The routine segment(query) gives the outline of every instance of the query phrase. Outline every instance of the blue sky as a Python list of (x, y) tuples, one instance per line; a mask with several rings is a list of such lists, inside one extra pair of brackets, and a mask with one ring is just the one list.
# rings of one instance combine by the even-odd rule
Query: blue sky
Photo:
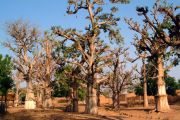
[[(5, 32), (4, 27), (5, 22), (11, 21), (19, 19), (27, 20), (34, 25), (38, 26), (41, 31), (48, 30), (50, 30), (51, 26), (58, 25), (62, 26), (64, 28), (70, 28), (68, 27), (78, 28), (79, 30), (84, 29), (84, 24), (88, 23), (87, 22), (87, 21), (82, 19), (84, 19), (84, 12), (79, 12), (81, 13), (76, 16), (77, 15), (70, 16), (66, 14), (67, 0), (0, 0), (0, 42), (8, 40), (8, 36)], [(155, 0), (132, 0), (130, 4), (126, 5), (118, 5), (119, 11), (118, 16), (122, 17), (119, 26), (121, 29), (121, 33), (124, 38), (125, 44), (125, 46), (130, 47), (130, 54), (133, 58), (134, 56), (134, 48), (129, 43), (133, 41), (133, 37), (135, 33), (129, 30), (127, 25), (124, 22), (123, 18), (126, 17), (131, 18), (131, 17), (138, 21), (141, 19), (137, 16), (137, 15), (135, 10), (137, 5), (138, 6), (147, 6), (152, 7), (153, 4)], [(179, 79), (180, 79), (180, 74), (178, 74), (178, 71), (180, 71), (180, 66), (176, 66), (170, 73), (171, 75)], [(9, 54), (13, 54), (5, 48), (1, 46), (0, 47), (0, 54)], [(180, 0), (171, 0), (172, 3), (176, 5), (180, 5)], [(108, 4), (105, 9), (109, 9), (110, 5)]]

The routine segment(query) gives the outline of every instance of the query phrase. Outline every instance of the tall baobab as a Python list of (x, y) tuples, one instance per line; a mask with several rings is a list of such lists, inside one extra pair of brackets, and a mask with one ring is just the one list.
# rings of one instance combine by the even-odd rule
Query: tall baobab
[(18, 21), (11, 22), (7, 24), (7, 32), (11, 37), (12, 38), (11, 41), (5, 43), (5, 46), (9, 48), (10, 50), (14, 52), (16, 57), (14, 59), (15, 67), (19, 72), (23, 74), (23, 80), (25, 80), (27, 84), (26, 98), (25, 103), (25, 109), (34, 109), (36, 106), (36, 104), (33, 89), (33, 78), (32, 80), (34, 63), (34, 57), (32, 54), (34, 46), (35, 45), (38, 38), (38, 31), (35, 27), (31, 27), (28, 23), (21, 20), (16, 20)]
[[(87, 90), (86, 109), (86, 113), (95, 114), (97, 114), (97, 109), (96, 88), (95, 90), (94, 87), (97, 81), (96, 77), (96, 73), (97, 73), (95, 64), (100, 64), (100, 61), (104, 61), (102, 59), (106, 57), (102, 57), (101, 59), (97, 60), (96, 59), (97, 56), (102, 55), (106, 48), (106, 47), (101, 46), (99, 50), (98, 50), (97, 46), (98, 44), (102, 44), (104, 41), (100, 39), (100, 35), (104, 30), (104, 33), (108, 33), (109, 38), (114, 40), (121, 41), (122, 39), (116, 26), (117, 26), (117, 23), (120, 19), (114, 16), (118, 9), (114, 6), (109, 13), (107, 13), (103, 12), (103, 5), (105, 5), (105, 1), (103, 0), (78, 0), (80, 1), (74, 0), (68, 0), (69, 5), (67, 11), (68, 14), (77, 14), (80, 10), (84, 10), (87, 16), (85, 16), (89, 21), (89, 22), (86, 26), (84, 32), (79, 32), (78, 30), (74, 29), (69, 29), (65, 30), (61, 28), (57, 27), (53, 27), (53, 31), (55, 34), (73, 42), (76, 44), (76, 48), (81, 54), (86, 64), (85, 66), (81, 65), (80, 64), (80, 68), (82, 68), (86, 67), (87, 83)], [(127, 0), (110, 0), (110, 2), (117, 3), (126, 3), (129, 1)]]
[(35, 64), (36, 68), (34, 77), (35, 77), (37, 84), (38, 89), (37, 91), (38, 95), (37, 97), (38, 105), (43, 107), (46, 108), (51, 108), (53, 107), (52, 100), (52, 94), (51, 96), (52, 90), (52, 83), (56, 65), (55, 61), (52, 56), (53, 44), (54, 44), (51, 39), (50, 35), (48, 35), (45, 31), (44, 38), (39, 44), (41, 49), (39, 50), (38, 46), (36, 52), (36, 56), (37, 56), (35, 60), (36, 62)]
[[(153, 61), (157, 66), (157, 83), (158, 87), (157, 100), (157, 111), (167, 111), (170, 109), (168, 103), (166, 91), (164, 79), (164, 72), (166, 69), (164, 65), (164, 59), (167, 53), (167, 52), (171, 53), (175, 50), (173, 49), (179, 46), (179, 31), (177, 30), (179, 27), (179, 18), (177, 14), (175, 19), (175, 17), (174, 12), (175, 8), (171, 7), (162, 7), (164, 6), (159, 4), (161, 3), (158, 0), (154, 5), (152, 10), (151, 13), (152, 16), (150, 17), (148, 8), (146, 7), (138, 7), (137, 9), (138, 15), (143, 16), (144, 18), (143, 23), (143, 27), (141, 28), (139, 24), (131, 19), (127, 20), (126, 18), (126, 21), (129, 25), (131, 29), (135, 31), (139, 34), (141, 38), (138, 38), (138, 36), (135, 37), (135, 45), (139, 53), (147, 52), (147, 57), (148, 55), (149, 60)], [(160, 13), (162, 16), (162, 12), (166, 14), (162, 17), (163, 19), (164, 20), (159, 20), (161, 19), (157, 17)], [(174, 46), (174, 48), (172, 47), (170, 46)]]

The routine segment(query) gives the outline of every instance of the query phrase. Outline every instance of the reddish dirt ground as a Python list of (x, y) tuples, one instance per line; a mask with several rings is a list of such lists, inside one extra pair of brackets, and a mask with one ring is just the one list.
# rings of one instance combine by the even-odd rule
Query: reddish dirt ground
[(5, 115), (0, 117), (0, 120), (180, 120), (180, 103), (178, 103), (174, 105), (171, 105), (171, 111), (170, 111), (167, 113), (159, 113), (153, 112), (151, 111), (152, 107), (149, 109), (144, 109), (141, 107), (125, 108), (121, 108), (121, 110), (112, 110), (108, 107), (99, 107), (98, 114), (99, 115), (91, 115), (83, 114), (82, 111), (84, 111), (84, 106), (82, 105), (79, 107), (80, 113), (74, 113), (64, 112), (60, 109), (46, 110), (39, 109), (33, 110), (25, 110), (21, 107), (17, 108), (13, 108), (13, 107), (8, 108), (8, 113)]

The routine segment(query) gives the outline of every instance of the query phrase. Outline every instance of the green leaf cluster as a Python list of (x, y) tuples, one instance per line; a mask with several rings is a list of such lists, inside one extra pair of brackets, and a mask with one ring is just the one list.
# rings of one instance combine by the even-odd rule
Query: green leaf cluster
[(9, 89), (13, 87), (14, 84), (12, 79), (11, 76), (11, 71), (13, 67), (12, 62), (11, 64), (11, 59), (7, 54), (4, 58), (1, 54), (0, 57), (0, 94), (2, 95), (6, 95)]

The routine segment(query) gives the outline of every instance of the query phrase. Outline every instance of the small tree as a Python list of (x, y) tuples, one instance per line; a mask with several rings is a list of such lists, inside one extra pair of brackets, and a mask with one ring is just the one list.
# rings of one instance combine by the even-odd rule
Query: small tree
[[(63, 88), (66, 94), (69, 99), (69, 105), (67, 106), (68, 110), (67, 111), (79, 112), (78, 111), (78, 101), (80, 94), (83, 95), (82, 93), (84, 93), (81, 86), (84, 82), (85, 76), (79, 65), (76, 64), (81, 63), (82, 65), (84, 61), (81, 59), (80, 58), (81, 56), (79, 52), (74, 47), (74, 45), (71, 46), (73, 47), (64, 46), (65, 43), (61, 42), (61, 44), (57, 44), (56, 49), (54, 52), (54, 58), (57, 59), (58, 68), (56, 72), (56, 82), (60, 83), (60, 85), (64, 84), (62, 88)], [(83, 97), (82, 95), (81, 98)]]
[(165, 78), (166, 87), (166, 91), (168, 95), (174, 95), (172, 96), (176, 95), (176, 91), (178, 88), (178, 83), (177, 83), (175, 78), (168, 76)]
[(113, 55), (112, 59), (111, 57), (112, 63), (109, 67), (112, 71), (110, 75), (109, 80), (106, 81), (105, 84), (107, 86), (111, 89), (112, 93), (112, 97), (113, 105), (112, 103), (113, 108), (120, 108), (120, 93), (121, 95), (123, 91), (128, 89), (128, 85), (129, 86), (131, 85), (134, 78), (135, 78), (134, 73), (134, 67), (128, 70), (126, 70), (128, 55), (127, 49), (123, 50), (124, 49), (120, 48), (116, 50), (114, 50), (112, 51)]
[[(7, 55), (3, 58), (2, 54), (1, 56), (0, 54), (0, 95), (2, 96), (1, 99), (0, 109), (0, 113), (3, 113), (5, 110), (7, 100), (7, 96), (8, 90), (12, 88), (14, 84), (14, 82), (11, 77), (11, 75), (12, 67), (13, 67), (11, 62), (11, 58)], [(5, 105), (2, 103), (3, 99), (3, 96), (5, 96)]]

